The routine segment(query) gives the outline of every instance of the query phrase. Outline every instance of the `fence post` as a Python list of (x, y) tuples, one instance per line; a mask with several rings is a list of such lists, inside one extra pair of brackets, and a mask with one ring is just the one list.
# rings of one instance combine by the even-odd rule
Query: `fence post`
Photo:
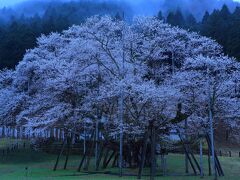
[(222, 152), (223, 151), (219, 150), (219, 156), (222, 156)]

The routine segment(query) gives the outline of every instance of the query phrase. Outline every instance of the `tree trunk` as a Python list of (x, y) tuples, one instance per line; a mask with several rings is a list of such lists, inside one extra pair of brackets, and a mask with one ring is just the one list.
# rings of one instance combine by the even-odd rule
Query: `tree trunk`
[(156, 172), (156, 152), (155, 154), (156, 146), (156, 139), (155, 128), (153, 125), (152, 129), (151, 138), (151, 173), (150, 180), (154, 180)]
[(202, 145), (202, 137), (200, 140), (200, 175), (202, 179), (203, 177), (203, 158)]

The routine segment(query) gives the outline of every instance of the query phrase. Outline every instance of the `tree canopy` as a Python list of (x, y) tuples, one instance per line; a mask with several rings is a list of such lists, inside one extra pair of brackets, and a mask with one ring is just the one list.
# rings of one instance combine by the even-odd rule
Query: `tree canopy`
[(193, 130), (199, 123), (207, 124), (208, 118), (207, 109), (212, 107), (215, 117), (232, 125), (236, 125), (239, 116), (240, 66), (236, 60), (223, 55), (222, 47), (213, 40), (166, 24), (157, 18), (143, 17), (136, 17), (131, 25), (127, 23), (108, 16), (93, 16), (81, 25), (76, 25), (60, 33), (52, 33), (47, 36), (43, 35), (38, 39), (36, 48), (27, 51), (24, 57), (15, 70), (3, 70), (0, 74), (0, 123), (5, 124), (20, 124), (39, 131), (58, 125), (68, 128), (81, 128), (83, 122), (93, 123), (98, 119), (104, 124), (104, 128), (110, 135), (114, 135), (119, 127), (119, 99), (123, 93), (124, 107), (123, 111), (124, 123), (124, 131), (129, 137), (141, 135), (150, 123), (154, 123), (158, 131), (163, 133), (174, 125), (172, 120), (178, 118), (179, 113), (191, 119)]

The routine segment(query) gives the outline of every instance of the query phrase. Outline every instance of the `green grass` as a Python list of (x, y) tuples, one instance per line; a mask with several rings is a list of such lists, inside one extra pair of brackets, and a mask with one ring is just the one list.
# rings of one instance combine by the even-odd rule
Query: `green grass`
[[(120, 178), (117, 176), (103, 174), (94, 174), (80, 173), (76, 172), (77, 167), (81, 158), (75, 155), (70, 157), (68, 166), (67, 170), (63, 170), (64, 158), (63, 156), (60, 160), (59, 166), (57, 171), (53, 171), (52, 169), (56, 159), (56, 155), (33, 151), (28, 148), (26, 149), (22, 149), (17, 152), (13, 152), (8, 155), (3, 156), (0, 154), (0, 180), (37, 179), (56, 179), (62, 180), (66, 179), (99, 180), (127, 180), (136, 179), (136, 177), (124, 177)], [(173, 175), (165, 177), (159, 176), (155, 179), (172, 180), (195, 180), (200, 179), (200, 177), (188, 176), (184, 176), (184, 156), (177, 154), (171, 154), (167, 156), (168, 173)], [(219, 179), (224, 180), (240, 180), (240, 158), (221, 157), (220, 160), (222, 164), (226, 176)], [(214, 178), (208, 176), (207, 167), (207, 159), (208, 158), (204, 157), (204, 169), (205, 175), (204, 179), (209, 180)], [(117, 173), (118, 169), (114, 168), (110, 168), (105, 170), (100, 170), (101, 173), (108, 171)], [(137, 169), (124, 169), (124, 173), (137, 173)], [(94, 169), (94, 160), (92, 160), (90, 170), (93, 171)], [(150, 169), (145, 169), (143, 174), (148, 174)], [(162, 172), (158, 167), (158, 175)], [(148, 179), (150, 178), (145, 176), (141, 179)], [(173, 176), (174, 174), (180, 176)], [(160, 158), (158, 160), (158, 165), (159, 163)], [(196, 158), (200, 158), (197, 155)]]
[(10, 146), (16, 142), (18, 140), (15, 140), (11, 138), (2, 138), (0, 142), (0, 149), (6, 147)]

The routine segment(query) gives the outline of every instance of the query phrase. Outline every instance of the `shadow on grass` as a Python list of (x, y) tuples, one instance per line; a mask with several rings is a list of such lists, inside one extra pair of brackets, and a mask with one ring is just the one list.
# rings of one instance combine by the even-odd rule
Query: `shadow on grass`
[(0, 158), (0, 163), (3, 164), (20, 164), (33, 163), (37, 163), (48, 162), (52, 160), (56, 159), (56, 155), (52, 154), (49, 154), (42, 152), (35, 151), (31, 149), (21, 149), (14, 152), (11, 152), (6, 155), (1, 155)]

